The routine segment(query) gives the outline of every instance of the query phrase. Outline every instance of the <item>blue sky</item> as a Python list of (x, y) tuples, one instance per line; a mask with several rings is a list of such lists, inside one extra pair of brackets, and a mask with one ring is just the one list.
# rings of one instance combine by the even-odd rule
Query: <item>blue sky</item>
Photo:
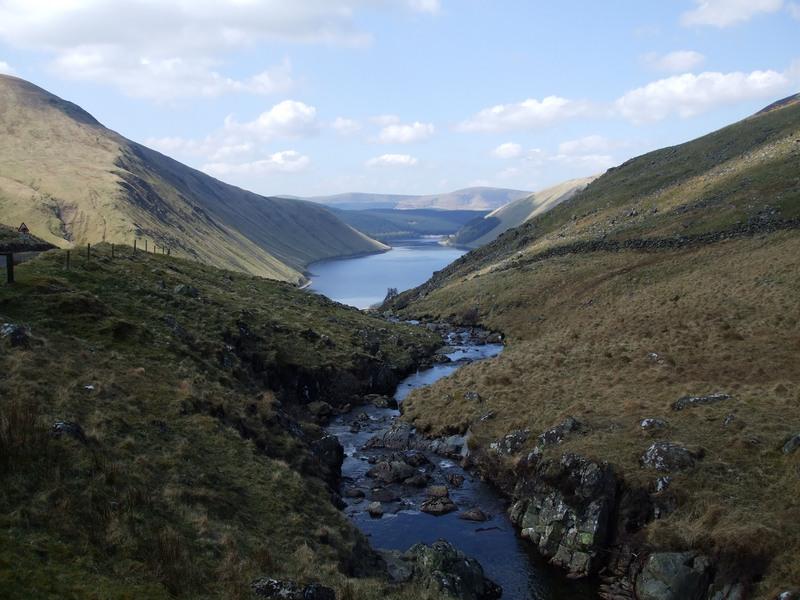
[(226, 181), (266, 194), (322, 195), (350, 191), (393, 193), (436, 193), (479, 184), (537, 190), (567, 179), (595, 173), (649, 150), (685, 141), (740, 119), (772, 101), (800, 90), (800, 2), (781, 0), (562, 1), (557, 3), (501, 0), (0, 0), (0, 71), (18, 75), (84, 107), (107, 126)]

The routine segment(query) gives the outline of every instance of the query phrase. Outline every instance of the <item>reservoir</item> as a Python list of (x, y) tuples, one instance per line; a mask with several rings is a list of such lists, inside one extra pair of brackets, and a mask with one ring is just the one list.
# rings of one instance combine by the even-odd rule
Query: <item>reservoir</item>
[(307, 274), (311, 280), (310, 289), (336, 301), (364, 309), (384, 300), (388, 288), (396, 288), (401, 291), (415, 287), (425, 282), (434, 272), (443, 268), (464, 254), (463, 250), (440, 245), (441, 238), (437, 236), (402, 240), (392, 240), (393, 247), (388, 252), (357, 257), (322, 261), (309, 265)]

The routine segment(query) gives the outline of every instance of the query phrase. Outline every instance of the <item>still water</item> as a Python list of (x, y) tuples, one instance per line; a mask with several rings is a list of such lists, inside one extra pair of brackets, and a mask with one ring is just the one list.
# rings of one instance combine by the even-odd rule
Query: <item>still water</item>
[(439, 245), (440, 237), (426, 237), (406, 240), (392, 240), (393, 248), (384, 253), (345, 259), (326, 260), (309, 265), (308, 272), (311, 282), (310, 289), (339, 302), (361, 308), (367, 308), (383, 300), (389, 287), (396, 288), (401, 291), (415, 287), (425, 282), (436, 271), (441, 269), (464, 254), (462, 250)]

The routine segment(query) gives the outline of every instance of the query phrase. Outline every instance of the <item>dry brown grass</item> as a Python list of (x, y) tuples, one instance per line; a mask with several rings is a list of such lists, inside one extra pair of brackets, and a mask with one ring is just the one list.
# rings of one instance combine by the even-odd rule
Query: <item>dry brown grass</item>
[[(784, 440), (800, 430), (800, 235), (792, 232), (675, 252), (572, 255), (514, 269), (452, 282), (412, 305), (414, 313), (450, 318), (478, 306), (483, 324), (509, 334), (509, 346), (499, 358), (465, 367), (454, 376), (413, 394), (406, 403), (406, 417), (428, 432), (440, 433), (471, 424), (475, 445), (486, 445), (509, 431), (527, 427), (536, 435), (572, 414), (590, 429), (585, 435), (574, 435), (549, 453), (572, 451), (612, 462), (631, 485), (650, 486), (657, 475), (640, 467), (639, 457), (654, 439), (666, 439), (705, 449), (705, 458), (692, 470), (675, 475), (671, 490), (683, 500), (678, 510), (647, 528), (652, 541), (672, 547), (699, 547), (713, 553), (747, 557), (746, 567), (768, 563), (760, 593), (765, 595), (800, 583), (800, 453), (785, 457), (780, 450)], [(731, 393), (732, 400), (675, 412), (669, 406), (680, 397), (717, 391)], [(644, 417), (660, 417), (670, 423), (667, 430), (646, 436), (638, 425)], [(471, 405), (462, 399), (466, 390), (477, 390), (484, 401)], [(491, 410), (496, 418), (477, 424), (476, 419)], [(731, 413), (737, 419), (726, 428), (722, 420)]]

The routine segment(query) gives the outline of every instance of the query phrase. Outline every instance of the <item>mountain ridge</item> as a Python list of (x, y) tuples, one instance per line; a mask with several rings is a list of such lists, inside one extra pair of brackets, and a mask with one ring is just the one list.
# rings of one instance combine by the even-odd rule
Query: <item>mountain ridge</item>
[(132, 244), (134, 238), (141, 237), (208, 264), (297, 283), (304, 281), (303, 267), (316, 260), (386, 250), (386, 246), (349, 227), (324, 207), (307, 202), (262, 196), (225, 183), (109, 130), (82, 108), (22, 79), (0, 74), (0, 213), (4, 222), (14, 227), (24, 220), (34, 234), (57, 246), (69, 247), (80, 243), (105, 241)]

